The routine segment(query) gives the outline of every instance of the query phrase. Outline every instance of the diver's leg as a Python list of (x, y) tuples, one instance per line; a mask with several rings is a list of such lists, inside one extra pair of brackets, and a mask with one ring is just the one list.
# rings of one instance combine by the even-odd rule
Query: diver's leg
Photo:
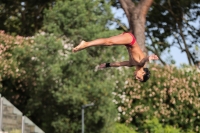
[(125, 33), (115, 36), (107, 38), (102, 38), (87, 42), (85, 41), (81, 41), (81, 43), (73, 49), (73, 52), (75, 52), (79, 51), (88, 47), (95, 46), (106, 46), (119, 45), (123, 45), (130, 44), (133, 38), (132, 37), (129, 33)]

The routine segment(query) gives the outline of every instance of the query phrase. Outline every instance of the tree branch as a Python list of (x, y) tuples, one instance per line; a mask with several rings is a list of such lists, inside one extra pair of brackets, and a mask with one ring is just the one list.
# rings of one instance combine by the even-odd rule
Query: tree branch
[(147, 14), (149, 9), (153, 2), (153, 0), (140, 0), (140, 4), (139, 2), (138, 6), (140, 9), (140, 15), (143, 15), (141, 16), (146, 17), (146, 13)]
[(118, 20), (116, 19), (111, 19), (118, 24), (123, 30), (127, 32), (128, 30), (128, 28)]
[(130, 0), (119, 0), (120, 3), (126, 15), (129, 22), (129, 26), (131, 26), (131, 14), (129, 13), (133, 12), (130, 10), (132, 10), (135, 8), (135, 4)]
[[(163, 65), (166, 65), (165, 60), (164, 62), (160, 56), (160, 53), (159, 52), (155, 46), (156, 45), (153, 45), (151, 46), (155, 49), (154, 50), (149, 47), (147, 47), (148, 51), (150, 51), (156, 54), (158, 57), (160, 61)], [(152, 43), (153, 44), (153, 39), (147, 32), (149, 39), (150, 37), (150, 39)]]

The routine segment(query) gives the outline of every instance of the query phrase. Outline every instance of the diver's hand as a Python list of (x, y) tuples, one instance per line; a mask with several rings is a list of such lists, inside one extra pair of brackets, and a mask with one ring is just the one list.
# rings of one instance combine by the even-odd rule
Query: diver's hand
[(152, 60), (158, 60), (159, 59), (157, 55), (150, 55), (148, 58), (150, 63)]
[(98, 67), (98, 69), (101, 69), (106, 68), (106, 63), (102, 63), (104, 64), (100, 64)]

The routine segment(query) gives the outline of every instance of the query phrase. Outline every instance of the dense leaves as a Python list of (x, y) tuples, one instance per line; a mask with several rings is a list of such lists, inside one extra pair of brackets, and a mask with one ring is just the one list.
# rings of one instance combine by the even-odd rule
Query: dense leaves
[(8, 0), (1, 0), (0, 3), (0, 29), (5, 31), (7, 33), (13, 34), (15, 35), (30, 36), (35, 34), (43, 25), (43, 21), (44, 9), (47, 8), (52, 7), (55, 1), (53, 0)]
[[(199, 16), (200, 11), (199, 4), (199, 0), (154, 0), (145, 18), (146, 22), (146, 29), (145, 29), (146, 39), (143, 36), (143, 39), (148, 40), (144, 43), (148, 50), (158, 55), (160, 60), (162, 64), (166, 65), (167, 64), (175, 64), (176, 61), (173, 60), (173, 57), (170, 57), (170, 49), (175, 47), (179, 49), (181, 53), (186, 53), (187, 59), (190, 65), (197, 65), (199, 61), (199, 51), (200, 47), (199, 42), (200, 42), (199, 37)], [(138, 15), (139, 13), (135, 11), (140, 4), (146, 2), (139, 0), (132, 0), (132, 4), (129, 0), (127, 1), (120, 2), (120, 0), (111, 0), (114, 7), (119, 8), (123, 8), (129, 23), (129, 27), (123, 29), (129, 29), (135, 31), (137, 30), (142, 31), (144, 27), (140, 27), (136, 24), (142, 15)], [(131, 14), (136, 14), (137, 18), (131, 18)], [(128, 5), (123, 7), (122, 3), (127, 3), (131, 3)], [(116, 19), (120, 20), (124, 23), (124, 17)], [(138, 36), (136, 32), (134, 32), (137, 39), (138, 40)], [(141, 8), (139, 8), (139, 12), (143, 12)], [(140, 43), (143, 45), (142, 41), (137, 41)], [(144, 33), (138, 33), (139, 35)], [(124, 24), (118, 24), (123, 25), (124, 28)], [(134, 30), (132, 29), (134, 26)]]
[[(168, 49), (172, 47), (176, 47), (181, 51), (179, 52), (183, 52), (187, 55), (187, 59), (190, 65), (196, 64), (199, 60), (198, 55), (196, 50), (200, 48), (199, 41), (200, 43), (199, 36), (199, 14), (200, 10), (199, 5), (199, 1), (197, 0), (186, 1), (184, 0), (175, 0), (177, 1), (171, 0), (155, 0), (153, 3), (151, 8), (147, 16), (147, 28), (146, 35), (149, 43), (148, 44), (148, 50), (149, 50), (155, 53), (160, 56), (165, 53), (166, 49)], [(161, 62), (164, 64), (169, 63), (163, 60), (166, 60), (161, 58)]]
[[(132, 80), (133, 72), (133, 68), (127, 68), (97, 70), (96, 65), (106, 62), (119, 61), (127, 60), (127, 55), (124, 47), (92, 47), (77, 53), (71, 53), (72, 47), (77, 45), (81, 39), (92, 40), (101, 37), (107, 37), (118, 34), (122, 31), (109, 30), (113, 17), (110, 10), (110, 5), (109, 1), (103, 2), (101, 0), (89, 1), (75, 0), (71, 1), (66, 0), (57, 2), (52, 4), (52, 8), (45, 10), (45, 17), (44, 26), (38, 25), (36, 29), (43, 28), (36, 35), (30, 38), (25, 38), (21, 36), (11, 36), (1, 31), (0, 34), (0, 93), (13, 103), (26, 115), (46, 132), (62, 133), (64, 132), (75, 133), (81, 131), (81, 106), (92, 102), (96, 105), (85, 109), (85, 132), (90, 133), (109, 133), (113, 131), (114, 120), (129, 124), (140, 132), (152, 130), (158, 131), (151, 125), (158, 125), (158, 130), (166, 130), (158, 122), (157, 120), (145, 121), (155, 116), (159, 119), (160, 123), (179, 127), (183, 130), (190, 129), (199, 132), (199, 89), (199, 72), (194, 68), (187, 67), (180, 69), (174, 67), (152, 66), (152, 77), (147, 83), (143, 84)], [(147, 30), (151, 30), (151, 34), (155, 39), (155, 43), (164, 42), (164, 45), (151, 45), (159, 49), (159, 53), (165, 50), (169, 44), (165, 42), (167, 37), (176, 31), (176, 24), (166, 20), (172, 17), (170, 13), (164, 14), (163, 8), (155, 8), (156, 6), (165, 5), (168, 3), (160, 3), (156, 0), (148, 16), (150, 16)], [(36, 30), (26, 25), (24, 25), (19, 21), (20, 15), (15, 24), (10, 19), (14, 17), (7, 18), (7, 32), (22, 34), (26, 36), (34, 34)], [(178, 22), (182, 22), (180, 11), (189, 12), (191, 8), (195, 9), (195, 4), (186, 3), (180, 3), (186, 7), (182, 10), (173, 7), (179, 4), (175, 2), (172, 6)], [(29, 4), (23, 2), (15, 1), (20, 9)], [(30, 15), (27, 19), (27, 25), (29, 21), (33, 22)], [(158, 21), (158, 16), (164, 19)], [(193, 42), (198, 43), (197, 37)], [(170, 128), (170, 130), (177, 131), (176, 129)], [(159, 30), (152, 28), (157, 26)], [(195, 30), (195, 37), (198, 35)], [(185, 28), (186, 25), (180, 24)], [(26, 27), (19, 28), (21, 25)], [(1, 19), (3, 23), (6, 20)], [(34, 8), (40, 7), (36, 5)], [(16, 6), (11, 6), (8, 9)], [(3, 1), (5, 3), (10, 1)]]
[(179, 127), (186, 131), (186, 130), (191, 129), (198, 132), (199, 130), (200, 114), (199, 109), (200, 105), (199, 92), (200, 83), (199, 85), (199, 78), (200, 72), (195, 68), (188, 67), (180, 69), (174, 67), (166, 66), (168, 67), (156, 66), (152, 66), (152, 74), (151, 78), (148, 82), (144, 84), (138, 83), (132, 80), (127, 80), (126, 85), (122, 88), (117, 88), (115, 93), (112, 93), (116, 96), (114, 101), (118, 108), (119, 115), (118, 118), (119, 121), (133, 124), (141, 132), (140, 126), (144, 124), (144, 119), (149, 119), (153, 116), (157, 117), (163, 124), (167, 124)]
[[(47, 31), (54, 34), (59, 35), (65, 35), (76, 43), (79, 43), (80, 39), (91, 40), (101, 36), (107, 37), (111, 35), (109, 31), (108, 32), (108, 27), (113, 23), (109, 20), (112, 20), (113, 15), (111, 14), (110, 5), (108, 2), (100, 3), (100, 0), (91, 1), (89, 0), (84, 1), (80, 0), (77, 0), (73, 1), (58, 1), (54, 7), (53, 9), (47, 10), (46, 10), (44, 26)], [(77, 5), (79, 5), (78, 7), (77, 9)]]
[[(49, 22), (43, 29), (48, 32), (40, 32), (29, 40), (33, 44), (25, 45), (24, 46), (15, 50), (12, 49), (7, 52), (12, 55), (14, 53), (19, 55), (11, 56), (16, 64), (11, 72), (15, 74), (16, 70), (23, 73), (16, 77), (10, 77), (6, 75), (1, 81), (2, 85), (1, 93), (13, 103), (26, 115), (46, 132), (53, 132), (57, 133), (68, 132), (81, 132), (81, 106), (89, 103), (94, 102), (95, 106), (86, 109), (85, 114), (85, 128), (86, 132), (111, 132), (112, 128), (112, 124), (116, 114), (115, 106), (112, 102), (112, 93), (114, 86), (113, 82), (116, 77), (110, 76), (116, 72), (111, 70), (110, 73), (104, 73), (108, 71), (98, 71), (95, 69), (97, 64), (102, 62), (116, 60), (125, 49), (125, 47), (117, 48), (111, 47), (108, 49), (104, 48), (92, 48), (87, 51), (81, 51), (80, 53), (74, 54), (70, 53), (73, 44), (68, 42), (78, 42), (81, 36), (88, 40), (96, 37), (110, 36), (117, 32), (108, 30), (107, 26), (107, 16), (112, 20), (112, 15), (107, 15), (111, 12), (108, 3), (98, 7), (93, 6), (93, 11), (88, 11), (84, 9), (91, 3), (77, 0), (78, 1), (69, 1), (57, 3), (57, 4), (53, 10), (49, 10), (49, 13), (57, 12), (57, 15), (61, 15), (57, 21), (58, 22), (54, 28), (49, 28), (54, 22), (54, 17), (46, 15)], [(67, 5), (71, 8), (79, 10), (79, 16), (73, 26), (65, 29), (62, 24), (72, 21), (74, 19), (66, 17), (65, 15), (67, 11), (70, 15)], [(88, 18), (87, 12), (98, 16), (96, 20), (89, 23), (88, 26), (86, 22), (82, 23), (82, 19)], [(100, 14), (100, 9), (104, 7), (108, 10), (108, 14)], [(73, 2), (82, 2), (83, 5), (82, 9), (76, 8), (77, 5)], [(10, 59), (5, 58), (1, 58), (6, 61)], [(13, 45), (13, 42), (9, 42), (9, 45)], [(74, 9), (70, 11), (74, 14)], [(70, 37), (65, 37), (65, 33)], [(71, 27), (71, 31), (67, 29)], [(17, 38), (13, 36), (13, 40)], [(6, 67), (6, 65), (2, 65), (2, 67)], [(95, 2), (92, 4), (99, 4)]]
[(157, 118), (153, 118), (151, 119), (145, 120), (144, 124), (143, 125), (142, 124), (140, 128), (144, 129), (144, 130), (140, 132), (136, 132), (135, 128), (133, 128), (130, 126), (124, 125), (126, 124), (121, 124), (117, 123), (115, 127), (116, 127), (114, 132), (112, 133), (144, 133), (142, 132), (150, 133), (195, 133), (195, 132), (191, 130), (183, 131), (179, 128), (167, 125), (162, 125)]
[[(1, 92), (3, 96), (5, 96), (21, 110), (25, 114), (31, 118), (34, 122), (47, 132), (80, 132), (81, 128), (81, 106), (92, 102), (96, 105), (90, 108), (86, 108), (85, 119), (86, 131), (89, 132), (100, 132), (110, 132), (112, 129), (112, 124), (115, 117), (115, 107), (112, 101), (112, 97), (111, 93), (113, 90), (114, 86), (113, 82), (114, 78), (106, 77), (106, 71), (95, 71), (95, 65), (91, 56), (88, 56), (86, 50), (77, 54), (71, 55), (66, 51), (70, 49), (70, 47), (65, 48), (63, 43), (55, 37), (44, 32), (35, 36), (33, 44), (29, 45), (25, 43), (22, 45), (24, 38), (17, 40), (22, 42), (17, 45), (11, 41), (6, 43), (7, 45), (12, 44), (9, 50), (1, 46), (3, 54), (1, 60), (3, 62), (1, 66)], [(2, 32), (2, 36), (6, 39), (6, 37), (17, 39), (11, 36), (5, 35)], [(33, 42), (32, 38), (29, 42)], [(15, 56), (14, 54), (20, 54)], [(5, 65), (9, 63), (9, 66)]]
[[(0, 87), (1, 89), (1, 93), (2, 93), (8, 97), (12, 98), (12, 102), (20, 104), (23, 104), (24, 99), (26, 99), (27, 98), (23, 96), (23, 94), (26, 90), (21, 83), (21, 79), (24, 79), (23, 75), (26, 75), (26, 71), (24, 68), (20, 68), (20, 63), (22, 62), (18, 62), (18, 59), (23, 57), (26, 50), (28, 50), (28, 49), (33, 42), (32, 40), (24, 38), (25, 37), (20, 36), (12, 37), (14, 36), (7, 35), (2, 31), (0, 31), (0, 58), (1, 62), (0, 67), (0, 77), (1, 83)], [(18, 101), (15, 100), (18, 99)]]

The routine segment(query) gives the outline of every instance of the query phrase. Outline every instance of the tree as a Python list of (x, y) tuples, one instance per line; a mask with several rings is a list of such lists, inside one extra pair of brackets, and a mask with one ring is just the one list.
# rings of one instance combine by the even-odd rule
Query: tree
[[(54, 8), (45, 11), (45, 25), (43, 28), (44, 32), (36, 35), (32, 38), (33, 44), (26, 47), (20, 47), (16, 49), (11, 49), (7, 51), (11, 57), (8, 61), (16, 63), (13, 67), (13, 76), (17, 71), (21, 72), (19, 76), (16, 77), (7, 75), (1, 79), (1, 90), (2, 94), (18, 107), (21, 111), (46, 132), (52, 132), (56, 133), (65, 132), (80, 132), (81, 128), (81, 105), (94, 102), (95, 106), (85, 110), (85, 129), (88, 133), (93, 132), (102, 133), (111, 132), (113, 123), (116, 116), (116, 110), (112, 100), (112, 93), (116, 79), (124, 83), (124, 79), (112, 76), (119, 71), (117, 70), (96, 71), (95, 66), (100, 63), (115, 60), (122, 56), (123, 52), (126, 48), (121, 47), (99, 48), (101, 47), (87, 49), (76, 54), (71, 54), (71, 47), (82, 38), (89, 40), (99, 37), (108, 37), (120, 33), (117, 31), (110, 31), (107, 26), (110, 22), (107, 20), (112, 20), (112, 16), (109, 3), (100, 4), (100, 1), (95, 1), (91, 2), (90, 0), (84, 1), (80, 0), (68, 1), (58, 1), (54, 6)], [(77, 5), (82, 5), (77, 9)], [(7, 58), (4, 58), (7, 62)]]
[[(141, 1), (135, 0), (117, 0), (119, 1), (113, 0), (113, 6), (123, 9), (127, 17), (129, 24), (130, 29), (135, 35), (137, 40), (142, 47), (146, 48), (150, 51), (158, 55), (160, 60), (163, 65), (168, 64), (161, 56), (163, 52), (172, 47), (177, 47), (182, 52), (186, 53), (188, 61), (190, 65), (198, 64), (198, 56), (195, 49), (200, 47), (199, 45), (199, 28), (197, 22), (199, 18), (199, 0), (188, 0), (190, 1), (179, 0), (175, 1), (171, 0), (157, 0), (151, 1), (139, 0)], [(146, 46), (145, 43), (145, 39), (144, 32), (146, 36)], [(168, 38), (172, 38), (170, 43)]]
[[(87, 57), (87, 52), (81, 52), (75, 56), (71, 56), (67, 53), (62, 44), (55, 36), (45, 33), (46, 34), (36, 35), (34, 41), (31, 46), (30, 43), (23, 43), (19, 45), (12, 40), (18, 40), (7, 35), (1, 35), (0, 37), (5, 38), (1, 46), (2, 50), (1, 59), (2, 62), (0, 66), (1, 83), (0, 86), (1, 94), (7, 98), (19, 109), (35, 123), (46, 132), (52, 132), (56, 133), (65, 132), (80, 132), (81, 128), (81, 106), (89, 103), (94, 102), (95, 106), (91, 108), (87, 108), (85, 112), (85, 130), (88, 132), (111, 132), (115, 117), (116, 112), (114, 104), (112, 102), (113, 80), (116, 80), (110, 76), (106, 76), (105, 72), (99, 71), (95, 72), (95, 63), (93, 57)], [(19, 41), (23, 42), (20, 38)]]
[[(190, 65), (196, 64), (198, 61), (198, 56), (195, 49), (199, 47), (200, 47), (199, 42), (199, 32), (198, 34), (199, 29), (198, 24), (195, 24), (196, 22), (199, 18), (199, 1), (197, 0), (192, 0), (186, 1), (182, 0), (172, 1), (174, 0), (163, 1), (159, 0), (155, 0), (153, 3), (151, 10), (147, 16), (147, 26), (146, 31), (147, 39), (151, 42), (148, 46), (148, 50), (149, 50), (159, 55), (161, 55), (163, 51), (170, 47), (177, 47), (180, 51), (185, 53), (187, 57), (188, 61)], [(169, 37), (174, 41), (169, 42), (167, 38), (169, 38)], [(160, 57), (161, 63), (165, 64), (164, 59), (163, 61)]]
[[(97, 71), (96, 73), (93, 68), (98, 64), (102, 62), (111, 61), (111, 57), (114, 60), (118, 58), (123, 53), (122, 49), (114, 47), (109, 49), (99, 47), (95, 47), (80, 52), (76, 54), (69, 54), (68, 61), (67, 59), (66, 64), (62, 67), (64, 75), (63, 76), (63, 87), (61, 90), (55, 91), (55, 96), (58, 100), (60, 105), (66, 106), (69, 111), (67, 112), (60, 112), (59, 114), (58, 120), (53, 122), (53, 126), (57, 132), (69, 131), (73, 132), (80, 132), (80, 109), (81, 105), (91, 102), (95, 102), (95, 106), (91, 112), (86, 111), (86, 128), (87, 132), (108, 132), (111, 130), (109, 128), (113, 121), (114, 120), (115, 108), (112, 102), (112, 97), (111, 93), (113, 89), (115, 79), (110, 78), (113, 72), (107, 74)], [(108, 20), (112, 20), (112, 16), (109, 3), (105, 2), (100, 4), (100, 1), (86, 1), (76, 0), (74, 1), (61, 1), (57, 2), (53, 9), (46, 11), (45, 20), (45, 26), (43, 29), (47, 32), (55, 35), (60, 38), (66, 35), (68, 44), (66, 46), (70, 47), (69, 43), (72, 43), (72, 45), (77, 45), (81, 39), (90, 40), (101, 37), (106, 37), (114, 35), (120, 33), (116, 31), (109, 31), (108, 25), (113, 24)], [(68, 126), (62, 126), (66, 124), (67, 121)], [(79, 5), (79, 8), (75, 8)]]
[(139, 1), (135, 0), (134, 2), (131, 0), (121, 0), (117, 1), (115, 0), (113, 4), (114, 6), (121, 7), (124, 11), (128, 20), (129, 24), (129, 28), (130, 32), (132, 32), (135, 36), (143, 52), (145, 52), (147, 55), (147, 52), (145, 44), (145, 32), (146, 16), (153, 1), (154, 0), (141, 0)]
[(43, 18), (44, 12), (43, 14), (44, 9), (52, 7), (55, 2), (55, 0), (36, 0), (38, 1), (30, 0), (14, 0), (16, 1), (8, 0), (1, 0), (0, 3), (0, 29), (5, 31), (7, 33), (14, 34), (12, 35), (30, 36), (34, 35), (43, 25)]

